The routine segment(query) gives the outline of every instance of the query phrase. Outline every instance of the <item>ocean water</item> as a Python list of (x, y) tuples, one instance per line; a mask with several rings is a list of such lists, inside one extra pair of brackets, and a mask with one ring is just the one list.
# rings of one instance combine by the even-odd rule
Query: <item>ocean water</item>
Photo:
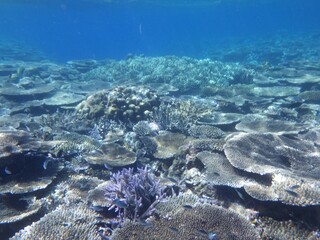
[(198, 57), (204, 57), (208, 48), (227, 41), (241, 39), (249, 39), (253, 37), (268, 37), (273, 34), (281, 33), (298, 33), (318, 30), (320, 26), (319, 8), (320, 4), (318, 0), (246, 1), (237, 0), (223, 1), (178, 1), (112, 1), (115, 3), (103, 3), (109, 1), (60, 1), (56, 0), (44, 1), (0, 1), (0, 36), (2, 41), (15, 41), (24, 43), (41, 51), (48, 57), (62, 62), (72, 59), (87, 59), (92, 58), (99, 59), (108, 58), (121, 59), (130, 53), (135, 55), (142, 54), (148, 56), (170, 55)]
[(320, 240), (320, 0), (0, 0), (0, 240), (44, 239), (49, 240), (139, 240), (144, 239), (165, 240), (196, 239), (200, 240), (269, 239)]

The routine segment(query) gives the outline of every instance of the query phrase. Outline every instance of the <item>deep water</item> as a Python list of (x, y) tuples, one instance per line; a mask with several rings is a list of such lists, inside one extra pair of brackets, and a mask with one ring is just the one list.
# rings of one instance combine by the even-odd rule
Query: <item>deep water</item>
[(205, 57), (208, 49), (223, 43), (240, 39), (248, 39), (257, 37), (268, 39), (270, 35), (281, 33), (303, 33), (320, 29), (320, 1), (316, 0), (244, 1), (230, 1), (209, 6), (194, 7), (174, 6), (173, 2), (166, 6), (160, 6), (149, 4), (110, 4), (94, 2), (85, 2), (60, 0), (44, 1), (11, 1), (0, 1), (0, 32), (1, 42), (19, 42), (43, 52), (45, 56), (56, 61), (62, 62), (72, 59), (82, 59), (93, 58), (97, 59), (110, 58), (121, 59), (130, 53), (137, 55), (142, 54), (147, 56), (174, 55), (180, 56), (184, 55), (201, 58)]

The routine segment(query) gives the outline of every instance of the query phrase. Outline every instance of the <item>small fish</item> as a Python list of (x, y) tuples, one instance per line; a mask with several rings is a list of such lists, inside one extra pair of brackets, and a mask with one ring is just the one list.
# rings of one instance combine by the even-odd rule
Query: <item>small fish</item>
[(160, 202), (162, 203), (166, 203), (170, 201), (167, 199), (161, 199)]
[(105, 219), (103, 217), (99, 216), (98, 215), (95, 219), (100, 222), (101, 222)]
[(47, 170), (48, 162), (49, 164), (50, 159), (46, 159), (43, 163), (42, 167), (43, 165), (43, 169)]
[(191, 209), (194, 208), (190, 205), (183, 205), (182, 207), (185, 209)]
[(148, 222), (144, 220), (139, 220), (139, 223), (145, 228), (149, 228), (153, 226), (152, 223)]
[(97, 206), (90, 206), (90, 209), (95, 210), (93, 211), (101, 212), (105, 210), (103, 207)]
[(289, 189), (285, 189), (285, 191), (289, 194), (294, 197), (299, 197), (299, 194)]
[(145, 191), (145, 187), (141, 184), (139, 184), (139, 187), (144, 191)]
[(208, 237), (209, 240), (217, 240), (217, 234), (213, 232), (207, 232), (207, 231), (203, 229), (199, 229), (198, 232), (200, 234), (204, 236)]
[(112, 170), (113, 168), (113, 167), (105, 163), (104, 166), (107, 170)]
[(6, 174), (11, 175), (12, 173), (7, 166), (4, 171), (5, 171)]
[(119, 199), (115, 199), (111, 202), (119, 208), (127, 208), (128, 206), (123, 200)]
[(209, 232), (208, 235), (208, 239), (211, 240), (217, 240), (217, 234), (212, 232)]
[(235, 190), (240, 198), (243, 200), (245, 199), (243, 195), (239, 190), (235, 189)]
[[(97, 229), (98, 233), (102, 236), (100, 237), (107, 235), (111, 235), (113, 231), (112, 229), (108, 227), (103, 227), (101, 226)], [(103, 237), (102, 239), (104, 239)]]
[(178, 229), (174, 227), (169, 227), (169, 231), (170, 230), (173, 232), (178, 233)]
[(167, 177), (167, 179), (176, 184), (178, 184), (178, 181), (175, 179), (171, 177)]
[(61, 224), (63, 225), (61, 226), (68, 227), (72, 224), (67, 222), (66, 222)]
[(214, 172), (213, 174), (218, 177), (221, 175), (217, 172)]
[(206, 236), (208, 234), (207, 231), (206, 231), (203, 229), (199, 229), (198, 232), (199, 233), (202, 235)]
[(292, 190), (296, 189), (300, 187), (300, 185), (294, 185), (288, 188), (291, 190)]
[(26, 125), (25, 126), (25, 127), (27, 131), (27, 132), (31, 132), (30, 128)]

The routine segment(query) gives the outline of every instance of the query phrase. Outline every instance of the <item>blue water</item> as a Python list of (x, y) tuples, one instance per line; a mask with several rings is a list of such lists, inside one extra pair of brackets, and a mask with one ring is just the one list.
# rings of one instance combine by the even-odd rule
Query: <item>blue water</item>
[(236, 0), (211, 6), (193, 7), (159, 6), (148, 4), (104, 4), (93, 2), (79, 3), (79, 1), (31, 1), (0, 1), (0, 36), (2, 41), (13, 42), (20, 42), (37, 49), (51, 59), (62, 62), (72, 59), (80, 59), (93, 58), (97, 59), (108, 58), (122, 59), (129, 53), (149, 56), (170, 55), (185, 55), (195, 57), (203, 57), (208, 48), (230, 39), (261, 37), (280, 32), (296, 33), (312, 31), (320, 29), (320, 0), (299, 0), (261, 1), (257, 0), (247, 1)]

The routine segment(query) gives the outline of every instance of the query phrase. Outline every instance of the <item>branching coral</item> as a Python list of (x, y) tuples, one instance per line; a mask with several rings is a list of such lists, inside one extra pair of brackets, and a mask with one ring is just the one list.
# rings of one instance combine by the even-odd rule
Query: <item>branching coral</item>
[(133, 167), (128, 169), (124, 169), (112, 175), (110, 183), (106, 188), (105, 195), (107, 201), (111, 203), (109, 210), (114, 209), (119, 213), (119, 217), (121, 221), (124, 219), (129, 219), (133, 221), (138, 221), (146, 218), (153, 214), (155, 210), (155, 206), (166, 197), (164, 190), (156, 179), (155, 175), (147, 168), (142, 169), (138, 169), (137, 173), (134, 173)]
[(174, 99), (167, 102), (162, 102), (153, 115), (153, 120), (160, 126), (164, 129), (167, 130), (179, 131), (180, 132), (187, 133), (189, 128), (201, 117), (212, 113), (213, 106), (211, 103), (207, 102), (204, 103), (196, 99), (180, 100)]

